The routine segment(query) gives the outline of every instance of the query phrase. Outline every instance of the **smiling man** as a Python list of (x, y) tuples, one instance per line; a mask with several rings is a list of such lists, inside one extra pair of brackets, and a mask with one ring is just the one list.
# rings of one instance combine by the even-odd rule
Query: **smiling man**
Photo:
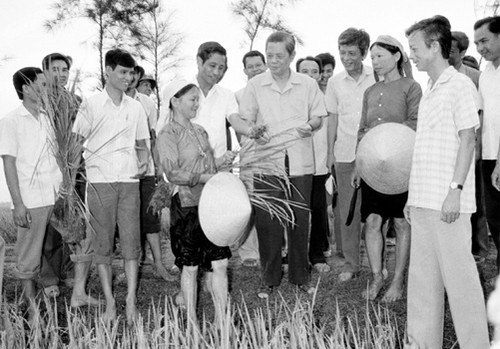
[(489, 349), (488, 332), (484, 300), (477, 269), (471, 251), (471, 215), (475, 210), (475, 192), (473, 158), (475, 142), (475, 131), (479, 125), (476, 102), (478, 93), (471, 80), (451, 67), (448, 62), (452, 39), (449, 21), (441, 15), (417, 22), (406, 31), (411, 53), (410, 57), (419, 71), (427, 72), (429, 79), (428, 86), (420, 102), (417, 129), (410, 178), (408, 199), (405, 216), (411, 225), (411, 244), (407, 302), (408, 338), (412, 348), (442, 348), (443, 342), (444, 293), (446, 292), (460, 348), (469, 349)]
[(149, 137), (148, 122), (143, 108), (140, 103), (125, 94), (133, 78), (135, 62), (129, 53), (118, 48), (107, 52), (105, 58), (105, 66), (107, 77), (105, 89), (83, 101), (72, 130), (86, 141), (86, 150), (84, 154), (88, 181), (87, 190), (87, 203), (90, 214), (86, 242), (93, 245), (94, 261), (97, 266), (106, 303), (104, 319), (108, 321), (116, 319), (116, 305), (111, 286), (112, 274), (111, 268), (115, 226), (118, 225), (122, 255), (125, 261), (125, 270), (128, 287), (126, 302), (126, 316), (129, 323), (133, 321), (137, 315), (136, 298), (138, 275), (138, 261), (140, 254), (139, 179), (146, 174), (149, 158), (149, 153), (146, 141)]
[(334, 159), (336, 175), (338, 186), (338, 201), (341, 226), (341, 234), (342, 248), (346, 261), (339, 276), (339, 281), (346, 281), (352, 279), (359, 271), (359, 251), (361, 226), (360, 205), (360, 200), (357, 201), (352, 222), (349, 226), (345, 225), (349, 210), (352, 195), (351, 176), (354, 166), (357, 137), (361, 116), (363, 96), (366, 89), (375, 83), (373, 70), (362, 63), (368, 52), (370, 41), (369, 35), (363, 30), (349, 28), (339, 36), (338, 43), (340, 57), (345, 70), (329, 79), (325, 96), (326, 107), (329, 113), (328, 124), (328, 139), (329, 159)]
[[(267, 126), (267, 135), (259, 137), (256, 141), (256, 150), (272, 145), (278, 146), (281, 142), (294, 140), (285, 150), (270, 159), (271, 166), (256, 173), (255, 188), (277, 198), (284, 198), (285, 194), (281, 187), (269, 185), (281, 180), (273, 174), (272, 166), (277, 166), (287, 170), (293, 187), (290, 199), (301, 203), (309, 208), (312, 186), (312, 179), (314, 172), (314, 160), (311, 133), (321, 126), (321, 117), (326, 115), (322, 94), (316, 82), (307, 76), (293, 72), (289, 67), (295, 56), (295, 40), (292, 35), (282, 32), (275, 32), (269, 36), (266, 42), (266, 57), (269, 70), (252, 78), (248, 83), (240, 103), (241, 118), (250, 125)], [(283, 230), (277, 219), (272, 219), (268, 212), (259, 208), (255, 208), (255, 221), (259, 243), (262, 271), (262, 285), (258, 292), (258, 297), (267, 298), (280, 283), (282, 278), (281, 263), (281, 246), (283, 239)], [(295, 225), (287, 228), (288, 243), (289, 281), (301, 290), (311, 294), (314, 290), (310, 284), (308, 256), (309, 222), (309, 210), (294, 208)], [(253, 132), (248, 129), (238, 130), (247, 136)]]

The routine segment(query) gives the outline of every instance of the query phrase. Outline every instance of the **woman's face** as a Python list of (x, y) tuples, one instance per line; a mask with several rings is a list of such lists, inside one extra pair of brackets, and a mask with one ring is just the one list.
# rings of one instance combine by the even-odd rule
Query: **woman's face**
[(397, 69), (397, 62), (400, 57), (400, 53), (393, 54), (386, 49), (375, 44), (370, 51), (371, 55), (373, 69), (379, 76), (383, 76), (391, 72), (395, 69)]
[(197, 87), (193, 86), (192, 88), (179, 98), (176, 98), (176, 103), (173, 104), (174, 109), (180, 114), (186, 118), (189, 119), (196, 117), (196, 114), (199, 107), (199, 91)]

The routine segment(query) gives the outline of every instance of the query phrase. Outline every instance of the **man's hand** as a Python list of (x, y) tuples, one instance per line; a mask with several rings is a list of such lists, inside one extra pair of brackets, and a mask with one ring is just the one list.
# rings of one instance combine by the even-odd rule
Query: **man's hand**
[(307, 122), (307, 123), (304, 124), (296, 128), (297, 131), (300, 137), (303, 138), (310, 137), (312, 134), (312, 128), (311, 124)]
[(460, 214), (460, 198), (461, 190), (457, 189), (450, 189), (446, 198), (443, 203), (441, 213), (441, 220), (447, 223), (453, 223), (459, 218)]
[(404, 209), (403, 210), (404, 216), (407, 222), (411, 225), (410, 208), (409, 206), (405, 205)]
[(31, 216), (29, 211), (23, 203), (22, 203), (14, 205), (13, 211), (12, 211), (14, 223), (18, 226), (24, 228), (29, 228), (30, 226), (31, 220)]
[(354, 188), (358, 188), (360, 185), (360, 181), (361, 179), (359, 173), (355, 167), (351, 175), (351, 186)]
[(500, 191), (500, 161), (498, 160), (497, 159), (496, 165), (492, 173), (491, 178), (493, 187), (498, 191)]

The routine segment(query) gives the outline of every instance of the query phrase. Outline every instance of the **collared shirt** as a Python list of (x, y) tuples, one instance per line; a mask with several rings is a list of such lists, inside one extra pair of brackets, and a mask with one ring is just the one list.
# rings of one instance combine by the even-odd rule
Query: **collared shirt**
[[(158, 113), (157, 109), (156, 104), (151, 98), (144, 94), (140, 93), (135, 90), (134, 99), (140, 102), (145, 111), (148, 122), (149, 131), (156, 130), (158, 119)], [(150, 159), (146, 176), (155, 176), (155, 166), (152, 155), (153, 153), (151, 147), (151, 143), (148, 139), (147, 144), (150, 151)]]
[(419, 104), (422, 96), (422, 91), (420, 86), (415, 80), (405, 77), (400, 78), (400, 79), (386, 83), (384, 81), (380, 81), (369, 87), (365, 92), (363, 100), (363, 106), (358, 135), (358, 141), (372, 128), (382, 123), (391, 122), (402, 123), (416, 131)]
[(50, 125), (45, 114), (39, 114), (38, 121), (22, 104), (0, 120), (0, 156), (7, 155), (15, 157), (15, 161), (21, 196), (24, 204), (28, 208), (34, 208), (53, 205), (62, 180), (62, 174), (57, 164), (53, 151), (54, 144)]
[(363, 96), (366, 89), (375, 83), (375, 80), (372, 68), (363, 65), (363, 70), (361, 75), (356, 82), (345, 70), (329, 79), (325, 96), (325, 101), (327, 112), (338, 115), (337, 137), (334, 146), (334, 154), (336, 162), (350, 162), (354, 161), (357, 141), (357, 136), (362, 109)]
[(466, 75), (467, 76), (472, 80), (476, 87), (477, 89), (479, 85), (479, 80), (481, 73), (481, 72), (464, 64), (463, 64), (459, 67), (458, 72), (459, 72)]
[[(192, 121), (202, 126), (208, 134), (210, 143), (213, 149), (216, 158), (221, 157), (227, 150), (226, 127), (226, 120), (229, 116), (238, 112), (238, 105), (233, 92), (216, 84), (211, 88), (206, 96), (200, 91), (200, 103), (197, 115)], [(196, 78), (192, 81), (199, 87), (200, 86)]]
[(327, 133), (329, 119), (326, 115), (320, 119), (322, 119), (322, 123), (320, 128), (316, 129), (313, 133), (312, 137), (313, 141), (313, 147), (315, 166), (315, 170), (314, 175), (324, 175), (330, 172), (327, 165), (328, 151), (328, 131)]
[(188, 207), (197, 206), (201, 195), (203, 184), (193, 183), (194, 177), (199, 174), (212, 173), (216, 172), (215, 162), (213, 152), (208, 140), (208, 134), (202, 127), (196, 124), (192, 123), (192, 127), (186, 128), (174, 121), (170, 121), (160, 132), (157, 139), (157, 146), (160, 157), (162, 171), (166, 174), (169, 181), (178, 186), (179, 199), (182, 207)]
[[(253, 77), (248, 83), (240, 106), (240, 113), (243, 118), (251, 121), (255, 121), (257, 125), (266, 125), (268, 134), (272, 137), (270, 143), (264, 146), (256, 145), (256, 149), (290, 142), (285, 149), (289, 159), (289, 172), (291, 176), (299, 176), (315, 173), (312, 143), (312, 137), (299, 138), (296, 128), (303, 125), (313, 117), (322, 117), (326, 115), (323, 96), (315, 80), (303, 74), (299, 74), (291, 71), (290, 77), (282, 91), (269, 71)], [(284, 150), (269, 160), (274, 164), (283, 168), (285, 164), (285, 152)]]
[(491, 62), (488, 62), (480, 77), (479, 82), (480, 107), (483, 111), (482, 144), (482, 158), (486, 160), (496, 160), (498, 155), (500, 140), (500, 67), (495, 68)]
[[(419, 109), (416, 138), (411, 171), (409, 189), (408, 205), (436, 210), (441, 210), (444, 201), (449, 191), (449, 186), (453, 179), (458, 151), (460, 144), (459, 131), (478, 127), (479, 123), (475, 96), (477, 92), (471, 80), (450, 66), (442, 73), (434, 84), (430, 80), (427, 90), (422, 97)], [(475, 213), (475, 184), (473, 160), (470, 165), (460, 198), (460, 213)]]
[(86, 139), (85, 150), (84, 154), (88, 181), (92, 183), (138, 182), (138, 180), (131, 177), (138, 175), (138, 160), (135, 145), (136, 140), (144, 140), (149, 139), (149, 133), (147, 119), (143, 108), (139, 102), (124, 94), (121, 104), (117, 107), (113, 102), (105, 89), (83, 101), (73, 127), (73, 131)]

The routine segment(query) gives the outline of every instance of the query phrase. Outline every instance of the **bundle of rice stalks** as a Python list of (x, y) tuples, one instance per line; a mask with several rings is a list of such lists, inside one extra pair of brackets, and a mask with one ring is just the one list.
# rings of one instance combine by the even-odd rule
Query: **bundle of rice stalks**
[(161, 179), (157, 185), (153, 194), (149, 202), (148, 209), (152, 210), (153, 213), (157, 214), (161, 214), (161, 211), (165, 208), (170, 208), (171, 202), (172, 197), (175, 186), (172, 184), (162, 179)]
[(41, 106), (48, 119), (49, 125), (52, 132), (52, 150), (62, 174), (63, 181), (60, 188), (51, 219), (51, 223), (58, 231), (66, 243), (73, 244), (80, 242), (85, 236), (85, 210), (83, 202), (75, 189), (76, 176), (83, 167), (83, 161), (82, 154), (84, 149), (78, 135), (72, 132), (73, 125), (80, 104), (78, 98), (73, 94), (54, 85), (50, 85), (41, 92)]

